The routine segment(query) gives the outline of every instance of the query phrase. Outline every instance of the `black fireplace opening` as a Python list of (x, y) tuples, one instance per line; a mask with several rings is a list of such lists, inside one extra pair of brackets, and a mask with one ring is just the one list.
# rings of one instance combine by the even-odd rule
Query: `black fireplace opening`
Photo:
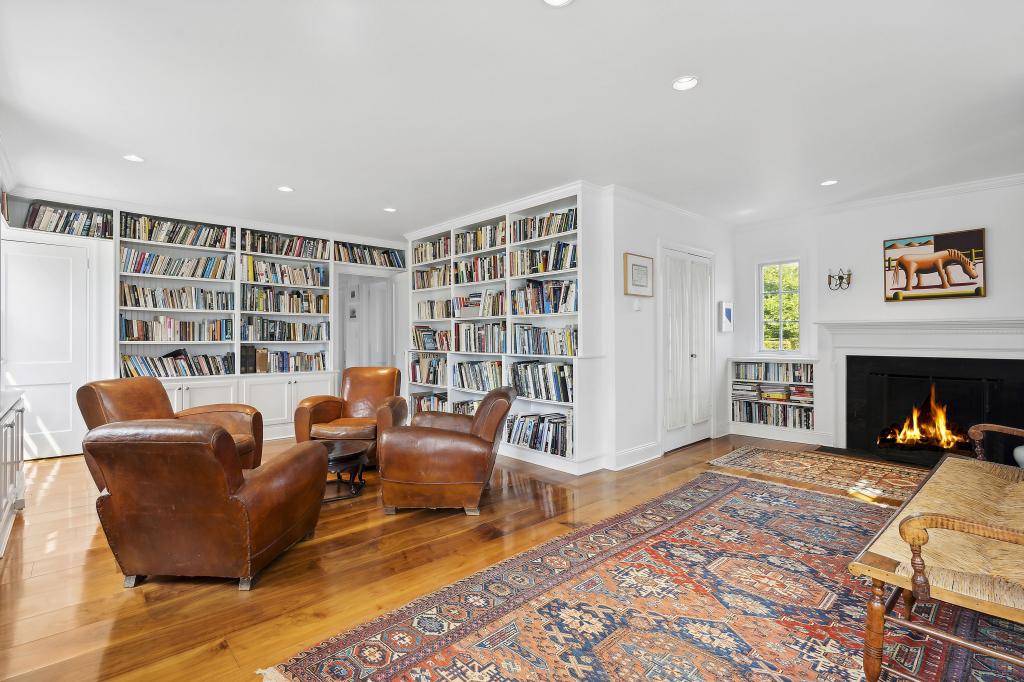
[[(877, 456), (894, 461), (926, 465), (934, 464), (946, 451), (972, 455), (972, 447), (965, 434), (973, 424), (988, 423), (1024, 427), (1024, 360), (1013, 359), (873, 356), (848, 356), (846, 384), (846, 441), (848, 450)], [(1012, 449), (1024, 441), (999, 434), (992, 434), (986, 437), (986, 457), (991, 461), (1013, 465)]]

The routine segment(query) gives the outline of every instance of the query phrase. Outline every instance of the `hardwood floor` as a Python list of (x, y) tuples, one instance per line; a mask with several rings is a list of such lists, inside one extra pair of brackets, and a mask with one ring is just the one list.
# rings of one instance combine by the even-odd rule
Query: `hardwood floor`
[[(375, 474), (360, 498), (325, 505), (313, 540), (299, 544), (265, 569), (252, 592), (238, 592), (234, 580), (150, 578), (140, 587), (126, 591), (93, 508), (97, 492), (80, 456), (29, 463), (27, 505), (16, 526), (6, 555), (0, 562), (0, 678), (21, 680), (162, 679), (219, 680), (255, 680), (255, 669), (272, 666), (307, 647), (578, 526), (593, 523), (681, 485), (709, 468), (704, 463), (741, 445), (760, 444), (778, 448), (810, 449), (800, 445), (732, 436), (692, 445), (655, 461), (620, 472), (600, 472), (576, 478), (502, 458), (476, 518), (457, 511), (401, 511), (395, 517), (382, 514)], [(288, 441), (268, 442), (266, 459), (285, 449)]]

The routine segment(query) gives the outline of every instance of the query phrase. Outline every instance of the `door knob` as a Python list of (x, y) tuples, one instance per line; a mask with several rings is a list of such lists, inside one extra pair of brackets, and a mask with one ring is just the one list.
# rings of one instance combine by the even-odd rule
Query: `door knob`
[(697, 354), (693, 353), (691, 353), (690, 356), (691, 358), (695, 359), (697, 358)]

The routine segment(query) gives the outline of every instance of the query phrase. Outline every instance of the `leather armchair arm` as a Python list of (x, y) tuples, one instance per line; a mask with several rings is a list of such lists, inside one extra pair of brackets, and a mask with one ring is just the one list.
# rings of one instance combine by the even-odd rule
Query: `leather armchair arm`
[(424, 411), (422, 412), (417, 412), (413, 417), (411, 425), (417, 427), (422, 427), (447, 430), (459, 433), (469, 433), (473, 422), (473, 417), (466, 415), (438, 412)]
[(254, 407), (242, 404), (213, 404), (191, 408), (177, 412), (175, 418), (194, 423), (214, 424), (224, 429), (230, 434), (251, 435), (254, 441), (253, 466), (258, 467), (262, 459), (263, 437), (263, 423), (262, 414)]
[(298, 516), (312, 506), (318, 507), (322, 502), (326, 482), (327, 468), (327, 448), (321, 443), (310, 442), (295, 445), (269, 462), (247, 474), (242, 485), (232, 495), (245, 508), (249, 524), (250, 539), (255, 547), (260, 547), (285, 534)]
[(422, 483), (439, 482), (452, 484), (468, 482), (483, 483), (489, 475), (493, 444), (474, 435), (447, 430), (417, 426), (392, 427), (380, 435), (378, 442), (378, 461), (381, 478), (394, 481), (412, 481)]
[(406, 401), (402, 396), (389, 396), (378, 409), (376, 413), (377, 427), (377, 433), (380, 434), (385, 430), (397, 426), (404, 426), (408, 413), (408, 409)]
[(300, 443), (310, 440), (310, 430), (314, 424), (329, 422), (341, 417), (343, 411), (344, 401), (336, 396), (320, 395), (305, 397), (299, 404), (295, 412), (294, 418), (295, 440)]

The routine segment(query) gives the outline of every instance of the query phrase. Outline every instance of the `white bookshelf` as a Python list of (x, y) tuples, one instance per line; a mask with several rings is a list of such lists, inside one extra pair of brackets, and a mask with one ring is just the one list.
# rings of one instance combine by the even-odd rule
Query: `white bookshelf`
[[(597, 331), (587, 337), (584, 319), (584, 279), (587, 254), (582, 245), (586, 229), (583, 219), (584, 191), (577, 185), (523, 199), (408, 235), (409, 239), (410, 299), (410, 343), (414, 343), (414, 326), (447, 332), (451, 338), (450, 350), (440, 354), (448, 361), (444, 381), (436, 384), (408, 381), (410, 410), (415, 412), (417, 396), (444, 396), (443, 411), (456, 411), (458, 404), (478, 402), (488, 391), (459, 385), (456, 378), (459, 366), (465, 363), (500, 362), (500, 385), (515, 385), (512, 376), (516, 363), (538, 362), (566, 366), (573, 374), (573, 400), (558, 400), (526, 395), (517, 398), (510, 412), (510, 420), (520, 415), (563, 415), (567, 421), (569, 434), (565, 456), (509, 442), (503, 429), (500, 453), (506, 456), (573, 473), (584, 473), (601, 467), (580, 451), (581, 417), (584, 425), (594, 420), (596, 399), (583, 395), (588, 379), (580, 374), (581, 356), (591, 341), (596, 349)], [(568, 280), (575, 283), (576, 310), (540, 314), (536, 312), (512, 314), (512, 292), (525, 287), (528, 281)], [(555, 271), (512, 275), (510, 258), (518, 250), (545, 250), (559, 241), (576, 247), (576, 265)], [(536, 326), (546, 330), (575, 328), (576, 342), (573, 354), (527, 352), (515, 346), (514, 331), (516, 324)], [(464, 350), (455, 335), (456, 323), (504, 324), (504, 346), (484, 350)], [(576, 214), (572, 230), (536, 237), (514, 238), (512, 226), (517, 220), (562, 213), (572, 209)], [(502, 260), (502, 276), (483, 281), (455, 282), (457, 265), (481, 258)], [(454, 299), (488, 291), (505, 296), (503, 314), (471, 314), (454, 306)], [(463, 235), (504, 222), (504, 240), (497, 244), (460, 245)], [(452, 319), (429, 319), (420, 313), (420, 302), (446, 298), (453, 302)], [(451, 276), (445, 285), (416, 288), (416, 272), (445, 266), (450, 268)], [(418, 248), (446, 237), (451, 241), (448, 256), (430, 255), (417, 259)], [(431, 351), (409, 348), (406, 372), (411, 364)]]
[[(815, 392), (816, 359), (810, 357), (790, 356), (750, 356), (729, 358), (731, 432), (735, 434), (817, 444), (821, 436), (816, 429)], [(803, 394), (800, 400), (791, 399), (794, 393)]]

